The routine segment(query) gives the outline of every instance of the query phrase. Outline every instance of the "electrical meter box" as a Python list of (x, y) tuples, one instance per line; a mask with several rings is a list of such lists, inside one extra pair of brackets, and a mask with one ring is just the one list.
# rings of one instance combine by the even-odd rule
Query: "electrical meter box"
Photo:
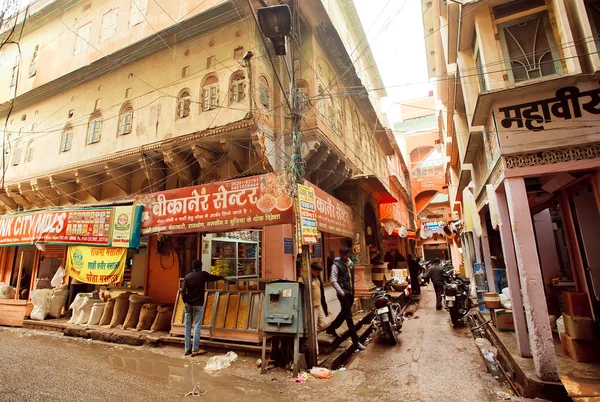
[(304, 334), (304, 321), (302, 303), (303, 285), (297, 282), (287, 281), (277, 281), (266, 284), (265, 291), (265, 297), (263, 305), (263, 332), (291, 334)]

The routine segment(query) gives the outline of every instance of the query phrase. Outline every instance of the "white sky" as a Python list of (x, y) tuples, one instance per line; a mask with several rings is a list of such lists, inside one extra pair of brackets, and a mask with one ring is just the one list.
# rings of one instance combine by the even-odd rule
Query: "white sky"
[[(384, 83), (387, 88), (389, 103), (400, 102), (410, 99), (426, 96), (431, 87), (428, 81), (428, 74), (422, 18), (421, 0), (354, 0), (359, 15)], [(390, 110), (389, 118), (392, 122), (398, 120), (398, 115)]]

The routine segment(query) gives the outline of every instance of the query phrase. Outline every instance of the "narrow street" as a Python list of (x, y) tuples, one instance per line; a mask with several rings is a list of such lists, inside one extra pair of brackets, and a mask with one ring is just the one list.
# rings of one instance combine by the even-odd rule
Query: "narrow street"
[(19, 330), (2, 330), (0, 348), (0, 401), (103, 401), (108, 399), (116, 401), (156, 401), (188, 399), (184, 397), (197, 384), (203, 394), (200, 399), (204, 401), (221, 401), (225, 399), (243, 398), (250, 401), (293, 400), (316, 401), (325, 399), (333, 401), (497, 401), (496, 391), (502, 391), (496, 380), (489, 376), (468, 328), (451, 328), (446, 311), (435, 311), (432, 289), (425, 288), (420, 307), (413, 318), (406, 321), (399, 343), (395, 348), (384, 344), (376, 337), (367, 345), (367, 350), (356, 355), (345, 371), (335, 371), (331, 380), (308, 379), (304, 384), (294, 383), (290, 374), (279, 370), (262, 376), (255, 366), (256, 357), (239, 356), (231, 367), (211, 375), (202, 370), (209, 355), (196, 358), (183, 358), (182, 351), (174, 348), (135, 348), (64, 337), (53, 334)]

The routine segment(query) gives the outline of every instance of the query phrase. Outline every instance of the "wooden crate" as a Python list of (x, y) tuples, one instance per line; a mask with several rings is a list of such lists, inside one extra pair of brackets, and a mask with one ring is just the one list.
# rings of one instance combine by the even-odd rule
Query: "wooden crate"
[(28, 306), (27, 300), (0, 299), (0, 325), (5, 326), (22, 327), (24, 319), (31, 311), (32, 305)]

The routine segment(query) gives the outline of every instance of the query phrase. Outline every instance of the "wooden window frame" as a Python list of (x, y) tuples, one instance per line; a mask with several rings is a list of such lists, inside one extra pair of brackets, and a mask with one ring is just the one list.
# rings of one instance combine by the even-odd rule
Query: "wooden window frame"
[(101, 138), (102, 125), (103, 121), (102, 120), (102, 116), (98, 114), (93, 116), (90, 120), (88, 127), (86, 138), (86, 144), (91, 145), (99, 142)]
[(72, 127), (67, 127), (63, 132), (61, 137), (60, 152), (61, 153), (71, 150), (73, 134), (73, 130)]
[(190, 113), (191, 99), (191, 95), (189, 90), (183, 90), (178, 97), (177, 108), (177, 119), (181, 119), (189, 117)]

